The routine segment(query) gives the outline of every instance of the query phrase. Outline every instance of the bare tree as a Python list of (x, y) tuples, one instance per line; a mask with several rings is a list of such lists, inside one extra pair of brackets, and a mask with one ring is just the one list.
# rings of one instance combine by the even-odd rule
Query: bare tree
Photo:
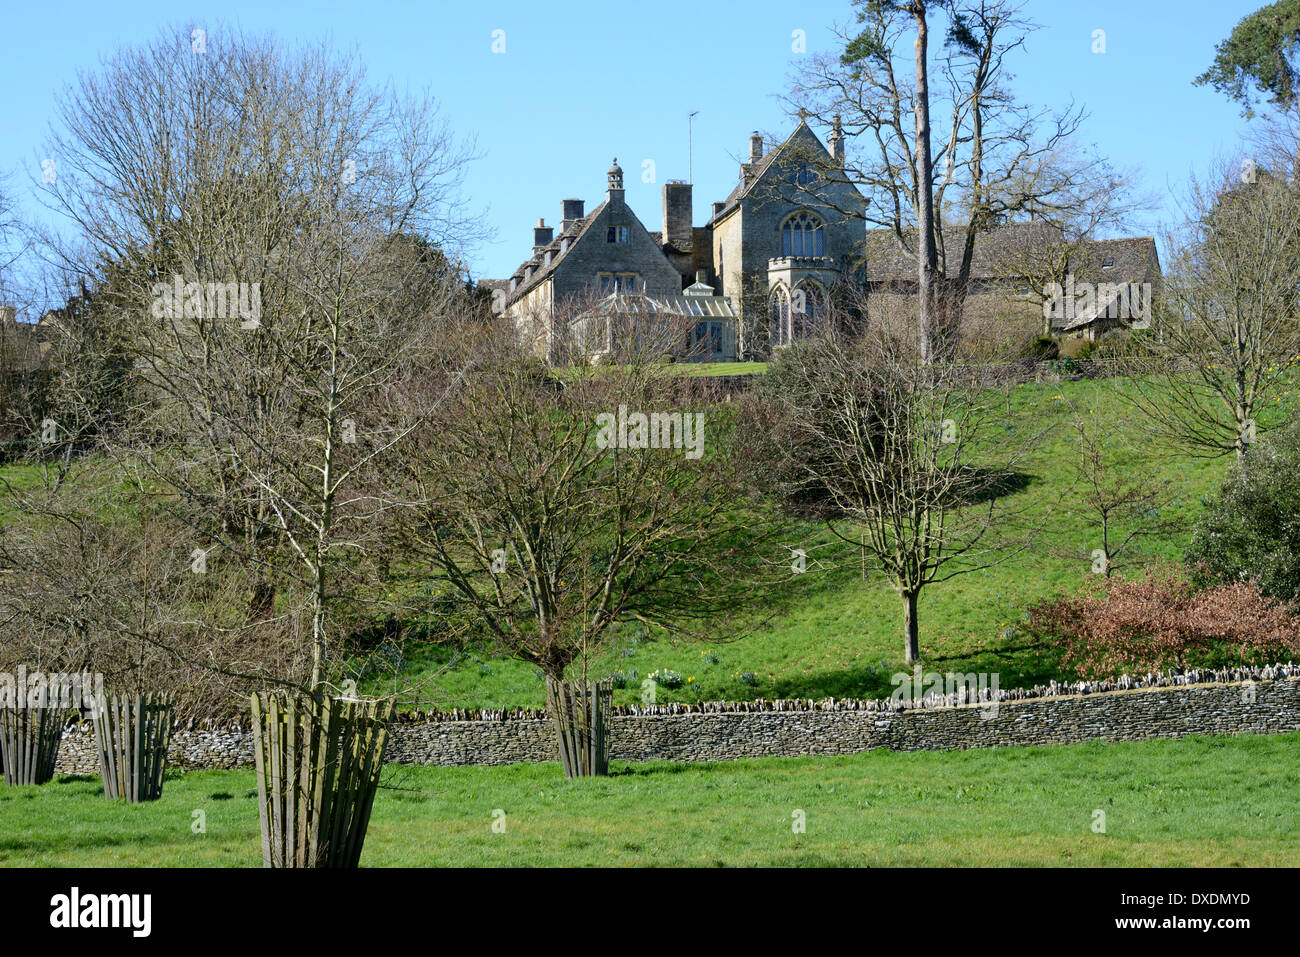
[(1078, 457), (1075, 464), (1075, 481), (1068, 495), (1071, 502), (1070, 510), (1092, 525), (1097, 537), (1086, 548), (1070, 550), (1062, 554), (1071, 559), (1086, 557), (1093, 572), (1109, 578), (1113, 573), (1145, 560), (1137, 548), (1144, 539), (1167, 537), (1186, 528), (1186, 523), (1172, 507), (1173, 491), (1168, 480), (1151, 481), (1149, 469), (1143, 469), (1138, 455), (1114, 428), (1076, 413), (1072, 425), (1078, 437)]
[[(947, 356), (969, 291), (977, 236), (999, 225), (1019, 220), (1043, 221), (1079, 238), (1122, 220), (1142, 203), (1131, 198), (1131, 178), (1079, 147), (1075, 139), (1086, 114), (1075, 106), (1055, 115), (1017, 103), (1006, 86), (1008, 59), (1023, 46), (1033, 25), (1021, 17), (1019, 4), (997, 0), (892, 3), (858, 0), (857, 27), (834, 29), (842, 53), (805, 57), (786, 98), (789, 103), (837, 126), (849, 145), (864, 143), (848, 159), (847, 177), (867, 194), (866, 221), (884, 231), (872, 237), (866, 253), (869, 263), (891, 247), (916, 264), (922, 362)], [(947, 37), (939, 67), (943, 85), (939, 94), (932, 88), (928, 50), (934, 13), (941, 13)], [(914, 68), (903, 72), (895, 54), (909, 33), (913, 34)], [(947, 121), (935, 138), (931, 117), (937, 107)], [(805, 190), (820, 196), (815, 179)], [(805, 160), (825, 167), (825, 160), (809, 156)]]
[(1219, 165), (1207, 180), (1191, 182), (1184, 221), (1164, 241), (1169, 257), (1163, 280), (1164, 294), (1153, 316), (1150, 354), (1159, 360), (1154, 374), (1137, 374), (1128, 379), (1127, 395), (1146, 416), (1153, 430), (1192, 454), (1211, 457), (1234, 452), (1242, 458), (1259, 431), (1267, 427), (1259, 418), (1284, 381), (1290, 364), (1300, 349), (1300, 191), (1283, 179), (1245, 162)]
[[(71, 220), (91, 257), (60, 248), (69, 269), (84, 276), (123, 335), (140, 396), (123, 427), (100, 437), (143, 493), (153, 495), (190, 531), (192, 549), (240, 566), (247, 576), (246, 625), (273, 626), (300, 633), (312, 657), (305, 687), (321, 689), (339, 661), (334, 608), (357, 602), (383, 482), (379, 466), (428, 410), (399, 421), (389, 414), (389, 399), (425, 350), (433, 317), (452, 309), (460, 284), (430, 280), (425, 242), (464, 240), (455, 194), (468, 153), (438, 120), (433, 102), (373, 88), (355, 59), (337, 58), (323, 47), (290, 52), (272, 40), (210, 33), (199, 50), (178, 30), (141, 49), (125, 51), (61, 99), (62, 130), (50, 145), (61, 171), (45, 192), (48, 204)], [(284, 585), (291, 584), (296, 608), (277, 600)]]
[[(591, 657), (611, 638), (618, 622), (633, 622), (713, 641), (741, 633), (735, 613), (760, 593), (768, 569), (758, 548), (769, 532), (745, 479), (744, 458), (731, 447), (728, 409), (691, 397), (689, 378), (669, 374), (672, 367), (658, 362), (665, 345), (640, 324), (605, 362), (550, 369), (516, 343), (512, 330), (487, 331), (467, 350), (483, 357), (471, 377), (405, 447), (406, 497), (419, 519), (401, 522), (402, 552), (431, 570), (437, 607), (469, 613), (481, 624), (481, 639), (502, 653), (540, 667), (552, 687), (565, 681), (574, 666), (585, 682)], [(679, 331), (667, 331), (668, 342), (679, 342)]]
[(790, 380), (762, 422), (789, 459), (783, 496), (815, 503), (833, 534), (870, 555), (902, 600), (904, 649), (907, 662), (920, 660), (918, 600), (925, 587), (1003, 561), (1030, 541), (1017, 530), (1005, 496), (1016, 488), (1015, 468), (1034, 439), (1009, 428), (1009, 411), (996, 392), (964, 380), (954, 366), (919, 364), (919, 333), (907, 324), (892, 328), (879, 321), (856, 343), (830, 333), (784, 352), (770, 373)]

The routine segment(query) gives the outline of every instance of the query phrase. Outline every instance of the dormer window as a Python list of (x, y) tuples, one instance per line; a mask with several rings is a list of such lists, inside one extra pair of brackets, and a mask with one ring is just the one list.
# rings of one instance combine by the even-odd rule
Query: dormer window
[(1114, 264), (1114, 258), (1108, 257), (1103, 260), (1102, 267), (1104, 269), (1108, 269), (1113, 268)]
[(628, 225), (610, 225), (607, 231), (607, 243), (628, 244), (630, 234)]

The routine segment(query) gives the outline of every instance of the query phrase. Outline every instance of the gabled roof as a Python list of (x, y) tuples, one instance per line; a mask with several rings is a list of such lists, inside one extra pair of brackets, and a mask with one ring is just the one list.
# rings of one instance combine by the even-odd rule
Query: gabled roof
[[(541, 281), (552, 273), (558, 265), (573, 249), (578, 239), (584, 235), (590, 226), (605, 208), (608, 202), (602, 202), (582, 219), (574, 222), (551, 241), (517, 268), (510, 278), (520, 280), (514, 293), (508, 296), (507, 304), (515, 301), (537, 286)], [(534, 267), (533, 275), (525, 283), (524, 278), (525, 269), (530, 265)], [(561, 253), (562, 241), (566, 238), (570, 240), (567, 250)], [(548, 250), (552, 253), (550, 263), (546, 265), (545, 254)], [(509, 292), (509, 280), (499, 280)], [(487, 282), (498, 282), (498, 280), (491, 280)]]
[[(820, 151), (824, 162), (829, 163), (833, 162), (831, 155), (822, 142), (807, 124), (806, 120), (801, 118), (792, 133), (781, 143), (768, 152), (756, 163), (741, 163), (741, 180), (724, 201), (724, 207), (711, 217), (708, 223), (710, 225), (727, 216), (737, 207), (742, 199), (752, 192), (775, 162), (786, 152), (794, 150), (796, 138), (810, 138), (812, 142)], [(845, 182), (861, 195), (856, 185), (846, 179)]]
[[(1137, 282), (1149, 280), (1148, 272), (1153, 268), (1158, 275), (1159, 266), (1154, 237), (1149, 236), (1096, 240), (1088, 242), (1086, 258), (1074, 272), (1076, 281), (1090, 281), (1100, 283)], [(1111, 261), (1111, 267), (1104, 266), (1107, 261)]]

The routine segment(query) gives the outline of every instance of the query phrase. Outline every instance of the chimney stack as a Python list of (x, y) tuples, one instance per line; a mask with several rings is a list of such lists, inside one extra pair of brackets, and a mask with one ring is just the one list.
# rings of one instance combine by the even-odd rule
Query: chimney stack
[(692, 185), (681, 181), (672, 180), (664, 184), (662, 192), (663, 199), (662, 242), (678, 250), (687, 251), (692, 248), (693, 231), (692, 224), (693, 214)]
[(562, 212), (561, 233), (566, 232), (572, 226), (584, 218), (584, 201), (580, 199), (563, 199), (562, 204)]
[(553, 228), (545, 226), (543, 218), (538, 218), (537, 225), (534, 230), (533, 251), (535, 255), (541, 252), (542, 248), (549, 244), (553, 239)]
[(763, 158), (763, 140), (758, 131), (754, 131), (750, 138), (750, 164), (757, 163)]
[(726, 205), (724, 201), (716, 201), (712, 203), (712, 217), (715, 218), (722, 212)]
[(840, 114), (835, 114), (833, 120), (833, 127), (831, 135), (828, 139), (831, 156), (837, 167), (843, 168), (845, 164), (845, 157), (844, 140)]

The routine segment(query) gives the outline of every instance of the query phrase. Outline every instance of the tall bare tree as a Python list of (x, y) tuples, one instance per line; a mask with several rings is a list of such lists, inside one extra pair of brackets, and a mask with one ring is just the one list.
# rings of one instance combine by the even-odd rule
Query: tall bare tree
[(390, 396), (423, 361), (436, 317), (453, 309), (460, 283), (431, 282), (424, 246), (466, 239), (456, 192), (469, 153), (438, 119), (434, 102), (374, 87), (355, 58), (335, 56), (326, 46), (291, 50), (274, 40), (212, 31), (196, 45), (187, 31), (173, 31), (142, 48), (123, 51), (63, 95), (49, 154), (57, 158), (59, 174), (45, 189), (46, 202), (74, 226), (80, 247), (57, 246), (69, 271), (84, 277), (102, 303), (102, 316), (120, 327), (140, 397), (121, 428), (101, 436), (105, 449), (127, 468), (135, 484), (191, 530), (193, 552), (240, 566), (247, 578), (245, 628), (283, 628), (300, 636), (311, 662), (304, 684), (317, 690), (331, 678), (342, 609), (357, 602), (383, 482), (379, 464), (430, 410), (410, 410), (406, 420), (390, 415)]
[(1151, 355), (1159, 360), (1154, 374), (1137, 374), (1128, 379), (1127, 395), (1146, 416), (1152, 428), (1184, 450), (1199, 456), (1245, 455), (1258, 432), (1269, 426), (1260, 417), (1284, 382), (1291, 362), (1300, 350), (1300, 190), (1282, 178), (1248, 163), (1221, 163), (1205, 180), (1191, 182), (1184, 221), (1163, 240), (1169, 258), (1163, 279), (1164, 294), (1152, 320)]
[[(977, 236), (1001, 224), (1040, 219), (1069, 234), (1086, 235), (1122, 221), (1145, 201), (1132, 198), (1130, 177), (1075, 142), (1086, 113), (1074, 106), (1055, 114), (1018, 103), (1008, 89), (1009, 63), (1034, 26), (1020, 15), (1020, 4), (1006, 0), (944, 0), (940, 2), (857, 0), (856, 26), (834, 29), (840, 52), (803, 57), (786, 96), (789, 103), (841, 128), (847, 145), (848, 178), (866, 192), (866, 223), (881, 229), (865, 250), (869, 273), (884, 244), (916, 263), (922, 362), (946, 357), (953, 347), (956, 326), (969, 293)], [(938, 63), (943, 85), (936, 93), (931, 75), (930, 36), (938, 22), (945, 30), (943, 53)], [(909, 34), (914, 42), (910, 68), (905, 70), (897, 55)], [(936, 110), (947, 119), (937, 136), (931, 119)], [(824, 167), (825, 159), (806, 158)]]

